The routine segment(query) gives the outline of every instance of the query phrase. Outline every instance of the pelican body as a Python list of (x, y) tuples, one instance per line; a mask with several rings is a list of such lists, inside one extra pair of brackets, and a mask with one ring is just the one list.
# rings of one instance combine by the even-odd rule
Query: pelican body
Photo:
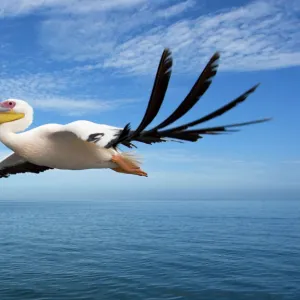
[(38, 173), (52, 169), (77, 170), (106, 168), (121, 173), (143, 176), (148, 176), (140, 167), (142, 162), (131, 152), (121, 152), (120, 146), (131, 148), (136, 147), (134, 142), (150, 144), (172, 141), (184, 141), (195, 142), (207, 134), (217, 134), (230, 131), (237, 131), (230, 128), (264, 122), (270, 119), (263, 119), (234, 124), (196, 129), (188, 129), (223, 114), (247, 99), (249, 95), (255, 91), (258, 85), (253, 87), (235, 99), (215, 111), (192, 122), (168, 129), (164, 129), (179, 119), (189, 111), (199, 100), (210, 86), (212, 79), (217, 73), (219, 53), (215, 53), (211, 58), (189, 93), (173, 113), (161, 123), (150, 130), (146, 129), (157, 115), (162, 104), (170, 79), (172, 64), (171, 50), (165, 49), (161, 57), (149, 102), (144, 116), (137, 129), (132, 131), (129, 123), (123, 128), (81, 120), (64, 125), (58, 124), (47, 124), (25, 131), (33, 122), (33, 108), (24, 100), (10, 98), (0, 103), (0, 141), (14, 152), (0, 163), (0, 177), (8, 177), (13, 174), (24, 173)]
[[(32, 163), (58, 169), (66, 169), (75, 170), (97, 168), (112, 168), (117, 166), (111, 161), (112, 155), (118, 152), (112, 148), (108, 149), (100, 149), (96, 144), (81, 140), (71, 133), (60, 132), (64, 126), (57, 124), (48, 124), (20, 134), (11, 134), (11, 140), (6, 140), (5, 144), (13, 150), (16, 154)], [(90, 122), (84, 121), (78, 121), (70, 124), (76, 127)], [(1, 138), (1, 127), (0, 125), (0, 140)], [(20, 101), (21, 100), (17, 100), (19, 105)]]

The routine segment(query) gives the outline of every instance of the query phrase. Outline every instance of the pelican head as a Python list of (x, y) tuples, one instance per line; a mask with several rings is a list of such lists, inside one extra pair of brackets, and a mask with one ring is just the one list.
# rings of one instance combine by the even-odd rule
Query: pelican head
[(0, 102), (0, 129), (5, 128), (13, 132), (19, 132), (24, 130), (30, 126), (33, 120), (33, 110), (31, 106), (26, 102), (22, 100), (16, 99), (7, 99), (7, 100)]

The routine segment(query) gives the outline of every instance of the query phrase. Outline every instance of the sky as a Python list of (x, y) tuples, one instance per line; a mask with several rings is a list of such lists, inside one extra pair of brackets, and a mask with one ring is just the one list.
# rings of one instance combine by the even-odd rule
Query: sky
[[(264, 192), (268, 195), (291, 192), (299, 196), (300, 165), (299, 120), (300, 104), (299, 100), (300, 56), (300, 2), (296, 0), (260, 0), (256, 1), (236, 0), (223, 1), (219, 0), (109, 0), (1, 0), (0, 5), (0, 99), (19, 98), (29, 102), (35, 108), (35, 118), (31, 128), (47, 123), (59, 123), (64, 124), (80, 119), (121, 127), (130, 122), (133, 128), (138, 125), (146, 108), (156, 71), (164, 47), (171, 48), (174, 61), (171, 80), (162, 109), (154, 124), (157, 124), (169, 115), (185, 97), (211, 56), (218, 50), (221, 54), (219, 71), (205, 95), (188, 115), (183, 117), (177, 124), (195, 119), (233, 99), (257, 83), (262, 83), (244, 104), (205, 125), (221, 125), (267, 117), (274, 118), (271, 122), (245, 127), (239, 133), (217, 136), (208, 136), (195, 143), (164, 143), (150, 146), (139, 144), (137, 151), (144, 159), (143, 169), (149, 174), (149, 178), (120, 174), (107, 170), (65, 171), (49, 171), (39, 175), (21, 174), (0, 181), (1, 199), (126, 199), (194, 199), (218, 196), (232, 198), (242, 193)], [(0, 154), (4, 159), (11, 151), (0, 144)]]

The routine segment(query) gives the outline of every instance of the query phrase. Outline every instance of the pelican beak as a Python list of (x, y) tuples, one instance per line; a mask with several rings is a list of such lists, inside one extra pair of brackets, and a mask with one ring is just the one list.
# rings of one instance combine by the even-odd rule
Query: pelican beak
[(16, 113), (14, 110), (1, 106), (1, 102), (0, 104), (0, 124), (1, 124), (13, 121), (18, 120), (24, 117), (24, 114), (22, 113)]

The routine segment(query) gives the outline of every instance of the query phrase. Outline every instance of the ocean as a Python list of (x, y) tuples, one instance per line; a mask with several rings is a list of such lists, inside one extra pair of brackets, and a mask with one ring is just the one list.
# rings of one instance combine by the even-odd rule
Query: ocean
[(233, 200), (169, 201), (103, 201), (95, 202), (84, 200), (77, 202), (58, 201), (22, 202), (0, 202), (0, 300), (21, 299), (48, 300), (52, 299), (89, 300), (154, 300), (158, 299), (223, 300), (287, 300), (300, 300), (300, 201)]

